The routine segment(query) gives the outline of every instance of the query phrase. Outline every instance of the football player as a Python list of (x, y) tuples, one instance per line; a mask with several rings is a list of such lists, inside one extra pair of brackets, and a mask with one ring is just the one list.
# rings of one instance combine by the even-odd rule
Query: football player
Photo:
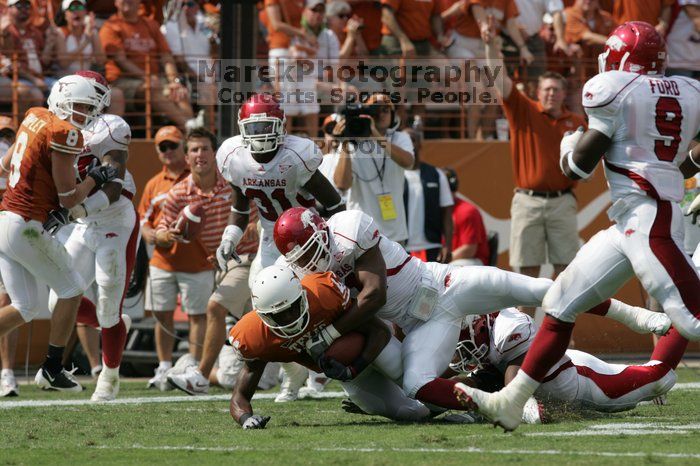
[[(129, 125), (119, 116), (103, 113), (90, 125), (82, 130), (85, 143), (83, 150), (78, 157), (78, 179), (84, 179), (88, 166), (105, 164), (114, 168), (118, 174), (118, 178), (105, 184), (80, 203), (70, 209), (65, 209), (61, 215), (55, 215), (45, 226), (49, 231), (54, 230), (70, 219), (77, 222), (64, 245), (73, 262), (74, 269), (79, 272), (86, 287), (97, 282), (97, 294), (95, 304), (83, 296), (78, 313), (77, 322), (101, 329), (103, 365), (91, 400), (97, 402), (115, 400), (119, 390), (119, 368), (130, 322), (128, 316), (122, 317), (122, 305), (135, 260), (140, 237), (139, 218), (132, 201), (136, 188), (133, 178), (126, 168), (131, 133)], [(100, 98), (100, 111), (110, 105), (110, 91), (107, 82), (101, 74), (90, 71), (78, 71), (77, 74), (89, 80)], [(52, 290), (50, 297), (50, 307), (56, 302), (56, 293)]]
[(518, 427), (522, 405), (535, 391), (551, 369), (564, 355), (572, 333), (576, 316), (603, 298), (613, 295), (623, 284), (636, 274), (650, 295), (658, 301), (674, 326), (656, 345), (651, 357), (655, 361), (663, 361), (673, 369), (678, 365), (687, 345), (687, 339), (700, 339), (700, 279), (692, 261), (683, 251), (683, 222), (679, 202), (683, 195), (683, 181), (697, 172), (700, 165), (700, 146), (688, 152), (689, 143), (700, 132), (700, 83), (681, 76), (664, 77), (666, 51), (664, 39), (651, 25), (641, 22), (628, 22), (618, 27), (609, 37), (599, 60), (600, 73), (586, 83), (582, 92), (583, 105), (589, 118), (589, 129), (585, 133), (580, 130), (563, 138), (561, 142), (561, 167), (565, 174), (574, 179), (588, 178), (602, 157), (613, 203), (607, 214), (615, 224), (600, 232), (581, 248), (574, 260), (558, 278), (544, 299), (545, 318), (516, 376), (502, 391), (492, 394), (465, 387), (463, 397), (470, 398), (485, 416), (508, 431)]
[(44, 388), (79, 392), (82, 388), (72, 375), (63, 369), (61, 362), (65, 345), (74, 327), (77, 310), (85, 285), (64, 247), (41, 226), (61, 206), (71, 209), (82, 203), (93, 189), (98, 188), (117, 177), (117, 171), (111, 166), (92, 166), (84, 180), (76, 184), (74, 163), (83, 146), (83, 137), (80, 130), (91, 124), (100, 108), (100, 101), (91, 83), (83, 77), (72, 75), (59, 79), (52, 89), (50, 97), (52, 104), (49, 109), (35, 108), (28, 110), (18, 130), (16, 141), (1, 162), (1, 167), (8, 175), (7, 190), (3, 197), (0, 214), (0, 270), (12, 304), (0, 309), (0, 335), (34, 318), (40, 310), (37, 279), (55, 289), (58, 299), (51, 318), (48, 354), (37, 376), (37, 382)]
[[(641, 401), (648, 401), (665, 394), (672, 388), (676, 380), (675, 372), (666, 362), (653, 360), (643, 365), (610, 364), (582, 351), (567, 350), (564, 356), (552, 367), (535, 393), (536, 397), (544, 401), (555, 400), (604, 412), (615, 412), (632, 409)], [(493, 314), (466, 317), (455, 357), (449, 368), (465, 375), (486, 366), (494, 367), (503, 377), (503, 384), (507, 385), (515, 376), (535, 335), (536, 327), (531, 317), (513, 308), (509, 308)], [(462, 397), (464, 385), (456, 384), (456, 395)]]
[[(529, 277), (492, 267), (472, 266), (461, 267), (430, 262), (425, 263), (408, 255), (400, 245), (381, 235), (373, 219), (362, 212), (353, 210), (335, 214), (326, 222), (310, 209), (294, 208), (285, 212), (275, 223), (274, 238), (278, 248), (285, 256), (280, 262), (286, 261), (301, 275), (313, 272), (334, 271), (350, 287), (359, 290), (356, 305), (330, 325), (319, 330), (308, 344), (310, 353), (317, 357), (337, 338), (374, 315), (399, 326), (406, 336), (401, 345), (387, 345), (382, 354), (388, 359), (403, 361), (402, 378), (403, 389), (409, 397), (448, 409), (462, 409), (452, 393), (455, 382), (437, 377), (448, 367), (458, 340), (462, 318), (469, 314), (485, 314), (493, 309), (519, 305), (538, 306), (553, 282), (549, 279)], [(665, 333), (671, 324), (666, 316), (615, 301), (607, 304), (604, 310), (607, 316), (620, 321), (640, 333), (654, 332)]]
[(419, 420), (430, 416), (430, 411), (420, 403), (405, 396), (399, 386), (373, 368), (370, 363), (380, 366), (394, 366), (396, 361), (382, 361), (380, 353), (389, 340), (393, 340), (387, 326), (375, 317), (355, 329), (365, 335), (365, 346), (361, 354), (351, 365), (346, 367), (335, 360), (325, 356), (319, 359), (321, 367), (306, 352), (306, 342), (317, 328), (331, 323), (354, 305), (348, 290), (332, 272), (306, 275), (301, 281), (289, 267), (271, 266), (262, 270), (256, 277), (251, 289), (254, 312), (247, 313), (230, 331), (229, 342), (245, 362), (231, 395), (230, 414), (245, 429), (263, 429), (270, 418), (253, 413), (251, 401), (267, 362), (295, 362), (318, 372), (322, 367), (339, 379), (350, 397), (364, 412), (401, 420)]
[[(217, 163), (222, 174), (234, 189), (231, 225), (226, 228), (216, 255), (219, 268), (225, 271), (227, 262), (234, 257), (237, 244), (241, 239), (248, 223), (249, 201), (256, 202), (262, 227), (258, 252), (250, 268), (249, 285), (262, 268), (273, 264), (280, 254), (276, 247), (272, 237), (273, 224), (284, 210), (297, 206), (312, 207), (317, 199), (330, 215), (345, 208), (344, 203), (336, 190), (319, 170), (323, 155), (318, 146), (310, 139), (285, 134), (286, 117), (280, 105), (270, 94), (255, 94), (241, 108), (238, 115), (240, 135), (225, 140), (217, 152)], [(282, 391), (276, 401), (282, 402), (296, 400), (298, 389), (306, 378), (307, 372), (298, 367), (283, 365), (285, 376)]]

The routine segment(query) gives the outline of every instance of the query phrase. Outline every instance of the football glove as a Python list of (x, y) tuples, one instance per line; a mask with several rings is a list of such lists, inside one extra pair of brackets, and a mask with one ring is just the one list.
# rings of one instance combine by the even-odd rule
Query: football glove
[(344, 411), (348, 413), (355, 414), (367, 415), (368, 413), (366, 412), (350, 399), (343, 399), (341, 402), (341, 407)]
[(72, 218), (71, 217), (68, 209), (62, 207), (62, 208), (53, 210), (48, 213), (47, 220), (43, 223), (43, 227), (50, 235), (54, 236), (57, 231), (62, 227), (72, 222)]
[(88, 171), (87, 176), (91, 177), (95, 181), (96, 187), (100, 188), (106, 183), (115, 179), (118, 177), (118, 172), (116, 168), (110, 165), (98, 165), (96, 158), (91, 164)]
[(236, 225), (228, 225), (223, 232), (221, 242), (216, 252), (217, 263), (219, 270), (226, 272), (228, 271), (228, 261), (233, 258), (238, 264), (242, 263), (235, 250), (243, 235), (241, 228)]
[(697, 224), (698, 216), (700, 216), (700, 194), (698, 194), (689, 206), (685, 214), (687, 216), (692, 216), (691, 220), (693, 224)]
[(242, 427), (244, 430), (257, 429), (264, 429), (267, 424), (271, 418), (270, 416), (251, 415), (243, 422)]
[(345, 365), (333, 358), (325, 356), (322, 356), (318, 361), (319, 366), (327, 377), (341, 381), (348, 381), (353, 379), (369, 365), (366, 362), (363, 357), (359, 357), (349, 366)]
[(310, 339), (306, 343), (307, 352), (312, 358), (312, 359), (318, 363), (320, 359), (328, 348), (340, 335), (333, 325), (329, 325), (324, 327), (312, 334)]

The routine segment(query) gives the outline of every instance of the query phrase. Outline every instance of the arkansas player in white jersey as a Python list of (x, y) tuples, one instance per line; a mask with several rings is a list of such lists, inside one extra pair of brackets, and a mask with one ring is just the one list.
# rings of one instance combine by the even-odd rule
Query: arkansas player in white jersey
[(641, 22), (630, 22), (618, 27), (608, 39), (603, 53), (599, 57), (600, 73), (584, 85), (582, 100), (589, 118), (589, 130), (584, 133), (580, 130), (563, 138), (561, 144), (561, 166), (565, 174), (573, 179), (588, 178), (602, 156), (613, 202), (608, 214), (614, 225), (596, 235), (580, 249), (575, 259), (558, 278), (544, 300), (543, 307), (547, 314), (516, 377), (502, 391), (492, 394), (464, 387), (463, 397), (470, 397), (484, 415), (507, 430), (517, 427), (522, 406), (565, 352), (569, 342), (576, 316), (601, 299), (612, 295), (635, 274), (647, 291), (658, 301), (674, 326), (656, 345), (651, 360), (664, 361), (672, 368), (676, 367), (686, 348), (688, 339), (700, 340), (700, 279), (691, 260), (683, 251), (683, 221), (679, 205), (683, 192), (683, 179), (693, 175), (700, 166), (700, 150), (697, 146), (688, 156), (689, 145), (700, 129), (700, 84), (684, 77), (664, 77), (666, 52), (664, 40), (651, 25)]
[(223, 235), (221, 245), (217, 251), (217, 259), (221, 269), (225, 269), (227, 261), (233, 257), (236, 246), (242, 236), (248, 221), (248, 200), (254, 201), (258, 208), (262, 230), (259, 252), (251, 268), (250, 279), (251, 284), (257, 271), (274, 263), (279, 255), (272, 238), (272, 231), (274, 223), (282, 212), (290, 208), (300, 206), (313, 207), (316, 199), (330, 211), (339, 211), (344, 207), (340, 197), (328, 180), (317, 170), (324, 156), (312, 140), (285, 134), (285, 116), (278, 102), (270, 94), (258, 94), (251, 97), (241, 108), (238, 114), (240, 135), (227, 139), (217, 151), (217, 163), (221, 173), (234, 189), (233, 218)]
[[(651, 361), (643, 365), (610, 364), (582, 351), (568, 350), (549, 371), (534, 395), (542, 401), (556, 400), (591, 409), (607, 412), (616, 412), (634, 408), (639, 402), (648, 401), (665, 394), (672, 388), (676, 380), (675, 372), (669, 365), (661, 361)], [(456, 357), (450, 365), (451, 370), (467, 373), (487, 365), (494, 366), (504, 377), (503, 381), (506, 386), (514, 377), (533, 341), (537, 328), (532, 318), (514, 308), (507, 308), (497, 313), (475, 317), (470, 316), (466, 318), (457, 348)]]
[[(77, 222), (64, 245), (72, 259), (74, 268), (79, 272), (88, 288), (95, 281), (97, 285), (97, 295), (95, 304), (83, 297), (78, 313), (77, 321), (101, 329), (102, 339), (103, 369), (98, 379), (91, 401), (109, 401), (115, 399), (119, 389), (119, 368), (127, 334), (127, 325), (121, 315), (123, 301), (134, 264), (140, 236), (139, 218), (132, 201), (136, 188), (132, 175), (126, 168), (131, 133), (128, 124), (119, 116), (104, 113), (90, 126), (82, 130), (85, 142), (83, 150), (77, 160), (79, 180), (83, 178), (87, 167), (97, 164), (108, 164), (118, 169), (120, 181), (108, 183), (93, 193), (80, 205), (70, 210), (71, 217)], [(100, 74), (94, 73), (87, 76), (103, 97), (103, 106), (109, 105), (109, 90)], [(52, 290), (50, 301), (50, 307), (56, 298)]]
[[(402, 380), (403, 389), (409, 397), (447, 409), (463, 409), (452, 393), (455, 381), (439, 378), (452, 358), (458, 340), (462, 318), (469, 314), (485, 314), (496, 308), (518, 305), (538, 306), (553, 282), (549, 279), (529, 277), (491, 267), (457, 266), (435, 263), (425, 263), (408, 255), (400, 245), (381, 235), (373, 219), (360, 211), (350, 210), (333, 215), (327, 223), (310, 209), (294, 208), (285, 212), (276, 222), (274, 232), (275, 243), (290, 265), (300, 274), (330, 270), (345, 280), (345, 284), (358, 290), (354, 307), (329, 325), (320, 330), (307, 349), (316, 358), (339, 336), (356, 327), (373, 314), (397, 324), (406, 336), (401, 345), (393, 339), (381, 354), (383, 361), (394, 361), (395, 367), (383, 365), (380, 369), (392, 380)], [(613, 306), (607, 303), (605, 309), (606, 314), (644, 333), (654, 330), (665, 332), (670, 324), (667, 317), (648, 311), (640, 312), (638, 321), (629, 318), (637, 315), (637, 310), (622, 303)]]

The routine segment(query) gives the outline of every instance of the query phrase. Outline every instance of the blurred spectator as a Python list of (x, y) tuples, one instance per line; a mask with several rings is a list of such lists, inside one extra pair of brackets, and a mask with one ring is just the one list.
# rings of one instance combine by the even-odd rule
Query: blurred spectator
[(348, 121), (341, 117), (333, 129), (333, 135), (342, 142), (335, 153), (326, 157), (333, 157), (332, 162), (335, 166), (333, 177), (333, 183), (339, 191), (347, 191), (347, 208), (360, 210), (373, 217), (379, 226), (382, 234), (395, 241), (404, 243), (408, 238), (404, 204), (402, 195), (405, 179), (404, 170), (412, 167), (414, 159), (412, 142), (408, 134), (403, 131), (397, 131), (396, 108), (386, 94), (374, 94), (367, 102), (374, 117), (367, 115), (362, 118), (371, 118), (371, 137), (365, 138), (341, 139)]
[(459, 184), (455, 169), (445, 167), (444, 171), (454, 200), (454, 205), (452, 213), (453, 220), (452, 257), (452, 263), (456, 265), (489, 265), (490, 252), (486, 230), (482, 217), (477, 207), (461, 197), (457, 196)]
[[(287, 117), (288, 132), (293, 127), (316, 137), (318, 132), (318, 115), (320, 108), (318, 103), (306, 103), (296, 102), (293, 92), (298, 91), (305, 93), (315, 91), (317, 81), (309, 76), (301, 82), (288, 82), (285, 78), (284, 69), (288, 60), (300, 58), (315, 58), (319, 45), (317, 37), (313, 30), (318, 22), (322, 24), (325, 13), (324, 0), (265, 0), (265, 13), (262, 17), (268, 30), (269, 63), (273, 70), (279, 70), (278, 78), (279, 90), (285, 94), (282, 106)], [(300, 117), (304, 122), (300, 125), (295, 125), (292, 117)], [(312, 26), (307, 25), (310, 18), (312, 22)]]
[(382, 6), (382, 39), (381, 46), (385, 55), (400, 56), (405, 58), (426, 57), (440, 58), (441, 54), (431, 45), (430, 38), (434, 37), (441, 46), (446, 45), (446, 39), (443, 33), (442, 21), (440, 15), (438, 0), (381, 0)]
[[(563, 106), (566, 95), (566, 80), (558, 73), (548, 72), (540, 76), (537, 90), (538, 102), (531, 100), (514, 87), (512, 80), (506, 75), (503, 80), (502, 89), (503, 106), (510, 128), (510, 143), (516, 189), (511, 208), (510, 265), (526, 275), (539, 277), (541, 265), (548, 261), (554, 266), (555, 276), (559, 274), (574, 257), (578, 249), (577, 206), (573, 190), (576, 184), (562, 173), (559, 167), (559, 142), (566, 131), (571, 131), (586, 124), (583, 116), (571, 113)], [(486, 43), (486, 57), (490, 66), (495, 66), (495, 59), (499, 58), (497, 39), (493, 34)]]
[[(200, 127), (192, 131), (186, 140), (186, 157), (191, 174), (176, 184), (168, 191), (155, 232), (155, 249), (149, 269), (151, 290), (149, 308), (153, 310), (160, 323), (172, 334), (173, 329), (173, 316), (179, 293), (181, 309), (188, 315), (189, 327), (189, 353), (196, 362), (201, 359), (206, 328), (206, 315), (207, 305), (215, 284), (215, 270), (213, 258), (228, 220), (232, 203), (232, 189), (218, 171), (214, 152), (215, 136)], [(203, 205), (207, 226), (197, 237), (184, 240), (175, 224), (178, 216), (185, 207), (194, 204)], [(173, 341), (168, 342), (161, 339), (157, 343), (160, 362), (171, 361)], [(160, 359), (160, 355), (165, 355), (165, 359)]]
[[(19, 331), (18, 327), (0, 338), (0, 360), (2, 367), (0, 374), (0, 397), (19, 396), (19, 388), (13, 371)], [(4, 116), (0, 116), (0, 156), (3, 156), (14, 142), (16, 133), (16, 129), (12, 122), (11, 118)], [(0, 280), (0, 308), (10, 304), (10, 299), (2, 282)], [(6, 188), (7, 178), (3, 176), (0, 180), (0, 197)]]
[(666, 38), (668, 58), (667, 76), (680, 75), (700, 79), (700, 0), (680, 0), (675, 8), (676, 16), (671, 25), (669, 34)]
[(453, 221), (452, 212), (454, 203), (448, 182), (445, 174), (434, 166), (420, 160), (420, 155), (422, 140), (422, 134), (412, 129), (406, 129), (414, 145), (414, 162), (411, 168), (405, 171), (404, 205), (406, 210), (408, 234), (408, 240), (406, 250), (425, 261), (447, 263), (451, 261), (452, 252)]
[(348, 0), (352, 7), (352, 13), (358, 17), (362, 22), (363, 26), (360, 30), (364, 43), (370, 56), (381, 55), (382, 27), (382, 6), (380, 0)]
[(98, 28), (102, 26), (105, 21), (111, 16), (117, 12), (114, 1), (112, 0), (87, 0), (87, 5), (89, 11), (95, 14), (96, 18), (96, 25)]
[[(155, 21), (139, 16), (139, 0), (115, 0), (118, 12), (106, 21), (100, 31), (100, 38), (108, 58), (106, 66), (106, 78), (112, 85), (122, 90), (128, 103), (133, 103), (137, 96), (143, 96), (146, 83), (144, 76), (147, 60), (150, 60), (150, 81), (152, 105), (155, 111), (163, 114), (180, 128), (184, 128), (186, 123), (193, 115), (187, 90), (180, 81), (175, 64), (168, 46)], [(164, 69), (166, 78), (161, 78), (160, 66)]]
[(328, 28), (334, 32), (340, 44), (339, 58), (343, 59), (353, 57), (363, 57), (368, 56), (369, 52), (360, 31), (364, 28), (363, 19), (357, 16), (353, 16), (351, 7), (348, 3), (342, 0), (333, 0), (327, 4), (326, 18)]
[[(5, 58), (4, 76), (12, 78), (12, 65), (8, 66), (7, 60), (11, 60), (14, 54), (18, 55), (17, 71), (19, 79), (19, 107), (20, 118), (29, 107), (43, 104), (44, 93), (48, 91), (55, 80), (44, 76), (44, 72), (42, 60), (51, 57), (44, 55), (46, 42), (42, 31), (31, 23), (31, 10), (32, 6), (30, 0), (8, 0), (7, 4), (8, 8), (2, 19), (0, 43), (0, 52)], [(3, 101), (11, 101), (11, 86), (4, 86), (8, 82), (3, 82), (3, 88), (0, 92)]]
[(200, 11), (199, 3), (195, 0), (187, 0), (181, 3), (182, 9), (175, 12), (161, 28), (167, 42), (178, 66), (178, 70), (186, 76), (192, 85), (196, 85), (197, 102), (201, 104), (212, 105), (216, 102), (216, 86), (211, 77), (202, 75), (203, 82), (199, 82), (199, 60), (206, 60), (210, 65), (214, 62), (211, 58), (212, 46), (211, 37), (207, 34), (203, 16)]
[(164, 19), (163, 13), (164, 5), (168, 3), (168, 0), (141, 0), (140, 4), (139, 13), (142, 16), (154, 20), (157, 24), (162, 24)]
[(668, 28), (671, 16), (671, 7), (675, 2), (675, 0), (615, 0), (612, 15), (616, 24), (620, 25), (629, 21), (642, 21), (654, 25), (658, 32), (664, 37), (668, 31)]
[[(99, 69), (104, 67), (105, 61), (104, 53), (95, 24), (95, 14), (87, 12), (85, 0), (64, 0), (61, 4), (62, 12), (65, 17), (65, 26), (58, 29), (52, 53), (59, 66), (59, 75), (71, 74), (83, 69)], [(53, 29), (49, 28), (49, 33), (53, 33)]]

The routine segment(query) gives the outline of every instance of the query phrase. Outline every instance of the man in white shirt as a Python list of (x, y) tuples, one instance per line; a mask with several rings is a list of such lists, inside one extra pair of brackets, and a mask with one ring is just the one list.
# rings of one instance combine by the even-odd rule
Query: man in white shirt
[[(413, 145), (408, 134), (394, 129), (398, 126), (394, 105), (386, 94), (375, 94), (368, 99), (367, 104), (375, 116), (365, 116), (371, 120), (371, 136), (366, 138), (358, 138), (353, 142), (343, 139), (337, 151), (327, 156), (333, 158), (328, 161), (334, 164), (333, 183), (339, 191), (347, 192), (347, 208), (362, 211), (375, 219), (383, 235), (394, 241), (405, 244), (408, 234), (403, 196), (405, 169), (412, 168), (414, 161)], [(341, 118), (333, 130), (334, 137), (340, 138), (346, 126), (345, 118)]]
[(454, 202), (448, 181), (444, 173), (435, 167), (419, 160), (422, 135), (409, 128), (407, 131), (411, 137), (414, 147), (415, 161), (413, 167), (405, 172), (406, 186), (404, 197), (407, 214), (408, 240), (406, 247), (407, 251), (425, 261), (447, 263), (451, 262), (451, 252), (453, 228), (452, 209)]
[(680, 11), (671, 26), (669, 34), (666, 38), (668, 58), (667, 76), (679, 75), (700, 79), (700, 0), (679, 0)]

